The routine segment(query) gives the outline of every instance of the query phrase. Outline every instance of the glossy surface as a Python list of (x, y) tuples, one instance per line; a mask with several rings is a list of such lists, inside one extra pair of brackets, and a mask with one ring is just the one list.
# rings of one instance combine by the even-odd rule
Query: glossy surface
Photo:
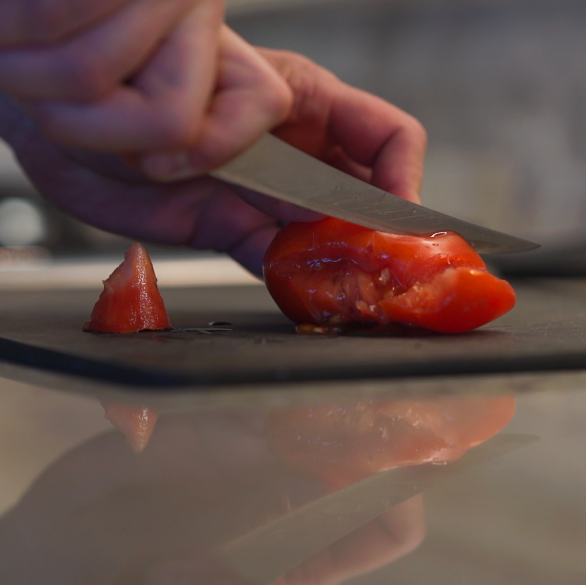
[[(482, 585), (578, 585), (586, 581), (586, 499), (582, 487), (586, 479), (583, 464), (586, 375), (552, 371), (540, 374), (527, 371), (522, 374), (433, 376), (371, 381), (357, 379), (297, 384), (276, 382), (262, 389), (252, 384), (219, 390), (149, 391), (137, 387), (127, 393), (108, 383), (94, 385), (95, 395), (108, 396), (110, 412), (137, 412), (155, 402), (159, 415), (145, 450), (137, 456), (123, 435), (103, 419), (104, 409), (86, 386), (81, 396), (81, 377), (60, 378), (66, 393), (0, 380), (0, 582), (33, 585), (177, 585), (206, 583), (212, 585), (327, 585), (349, 581), (360, 585), (472, 583)], [(349, 341), (353, 349), (392, 342), (392, 352), (419, 342), (428, 360), (450, 346), (442, 361), (455, 360), (467, 345), (491, 351), (531, 331), (552, 354), (572, 331), (574, 347), (580, 349), (584, 282), (532, 281), (520, 284), (520, 310), (491, 331), (478, 331), (462, 337), (382, 338), (302, 338), (289, 329), (254, 347), (283, 346), (290, 355), (306, 344), (315, 355), (334, 343), (338, 351)], [(237, 309), (257, 318), (274, 309), (263, 288), (163, 290), (173, 321), (191, 314), (203, 327), (213, 320), (224, 321)], [(2, 293), (2, 305), (11, 309), (2, 326), (8, 329), (25, 317), (38, 325), (68, 314), (80, 320), (84, 308), (93, 302), (93, 293)], [(212, 366), (226, 369), (244, 347), (246, 338), (231, 333), (183, 333), (182, 339), (135, 336), (91, 336), (81, 333), (77, 322), (76, 336), (117, 343), (111, 354), (122, 358), (117, 340), (138, 340), (144, 348), (159, 347), (166, 360), (180, 347), (193, 348), (187, 336), (196, 336), (202, 348), (223, 336), (232, 341), (222, 345), (224, 357)], [(425, 452), (427, 438), (448, 444), (447, 459), (457, 458), (469, 445), (485, 441), (446, 465), (414, 463), (429, 459), (434, 448)], [(303, 464), (275, 448), (275, 436), (288, 437), (296, 445), (304, 437)], [(323, 454), (341, 429), (345, 438), (336, 448), (339, 461), (332, 465)], [(407, 446), (405, 457), (389, 465), (384, 453)], [(266, 360), (277, 353), (246, 353), (247, 359)], [(389, 431), (387, 442), (377, 442), (376, 428)], [(508, 426), (489, 439), (510, 417), (516, 401), (516, 411)], [(358, 470), (363, 460), (383, 465)], [(505, 389), (517, 392), (514, 398), (500, 395)], [(300, 345), (287, 346), (287, 335)], [(37, 333), (36, 344), (49, 341)]]
[(157, 281), (152, 263), (145, 248), (140, 243), (133, 243), (122, 262), (104, 283), (104, 289), (94, 307), (89, 321), (83, 327), (84, 331), (106, 333), (134, 333), (147, 330), (162, 330), (172, 328), (167, 314), (164, 303), (157, 286)]
[(264, 264), (264, 276), (270, 293), (283, 312), (296, 323), (333, 324), (341, 322), (376, 322), (383, 325), (398, 323), (416, 326), (443, 333), (461, 333), (482, 326), (509, 311), (515, 305), (515, 293), (508, 283), (490, 274), (481, 258), (456, 233), (440, 232), (427, 237), (416, 237), (378, 232), (329, 218), (320, 222), (290, 224), (279, 233), (267, 251)]
[[(586, 408), (582, 392), (529, 395), (518, 398), (517, 414), (501, 438), (520, 432), (539, 435), (540, 440), (483, 462), (473, 460), (467, 467), (440, 466), (418, 466), (385, 472), (333, 492), (329, 483), (311, 478), (273, 456), (267, 444), (265, 424), (272, 411), (258, 408), (179, 412), (162, 414), (146, 451), (136, 456), (121, 435), (100, 421), (103, 413), (98, 401), (16, 385), (1, 386), (3, 442), (20, 440), (18, 455), (3, 447), (0, 456), (4, 485), (1, 505), (19, 504), (0, 521), (0, 575), (4, 582), (46, 585), (138, 583), (168, 585), (205, 582), (212, 584), (270, 583), (283, 572), (291, 583), (329, 583), (354, 577), (358, 583), (371, 585), (393, 582), (446, 584), (456, 582), (519, 584), (579, 584), (586, 576), (582, 552), (586, 542), (586, 500), (580, 487), (584, 477), (583, 467), (573, 464), (586, 436), (576, 432)], [(410, 475), (393, 475), (395, 471), (419, 471)], [(10, 416), (20, 418), (20, 428), (11, 423)]]

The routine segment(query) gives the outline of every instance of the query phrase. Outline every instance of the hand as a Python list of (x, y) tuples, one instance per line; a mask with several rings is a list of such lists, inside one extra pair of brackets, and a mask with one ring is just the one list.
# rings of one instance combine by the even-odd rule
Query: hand
[[(42, 193), (67, 212), (99, 228), (136, 238), (226, 252), (254, 273), (260, 275), (264, 252), (278, 230), (278, 221), (312, 221), (321, 216), (252, 192), (238, 192), (253, 205), (248, 205), (227, 185), (206, 177), (200, 177), (176, 183), (160, 184), (131, 169), (116, 157), (87, 152), (64, 150), (46, 139), (33, 122), (6, 97), (0, 100), (0, 133), (12, 146), (22, 167)], [(271, 65), (288, 87), (294, 98), (285, 121), (275, 127), (274, 133), (318, 158), (407, 199), (417, 201), (422, 178), (426, 137), (421, 125), (406, 113), (380, 99), (342, 83), (335, 76), (304, 58), (288, 52), (260, 50), (256, 54)], [(182, 159), (188, 166), (179, 170), (179, 176), (198, 175), (212, 164), (211, 158), (187, 151)], [(174, 173), (158, 175), (160, 179), (174, 179)], [(225, 141), (230, 136), (218, 132), (216, 136)]]
[[(97, 3), (87, 0), (3, 0), (0, 4), (0, 90), (14, 97), (37, 101), (53, 100), (62, 101), (95, 102), (133, 78), (140, 71), (151, 77), (172, 73), (170, 58), (179, 58), (187, 54), (204, 84), (212, 85), (214, 54), (220, 27), (223, 20), (224, 2), (220, 0), (106, 0)], [(205, 59), (196, 51), (204, 47), (213, 49), (204, 52)]]
[(328, 71), (302, 56), (290, 52), (265, 49), (258, 49), (261, 55), (279, 72), (293, 92), (293, 105), (286, 120), (274, 130), (274, 134), (300, 149), (343, 171), (410, 201), (419, 202), (427, 140), (427, 134), (420, 122), (410, 115), (380, 98), (345, 84)]
[(256, 52), (223, 24), (224, 0), (107, 0), (100, 2), (85, 0), (4, 0), (0, 5), (0, 90), (18, 101), (34, 119), (42, 133), (56, 143), (80, 148), (121, 153), (149, 153), (144, 162), (146, 168), (158, 169), (172, 167), (181, 156), (175, 150), (188, 147), (208, 164), (218, 165), (239, 153), (285, 117), (291, 97), (287, 86)]

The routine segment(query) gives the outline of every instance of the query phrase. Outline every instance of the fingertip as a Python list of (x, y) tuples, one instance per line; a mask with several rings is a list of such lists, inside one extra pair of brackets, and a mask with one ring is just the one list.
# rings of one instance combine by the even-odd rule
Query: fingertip
[(400, 192), (402, 193), (398, 196), (400, 196), (406, 200), (416, 204), (421, 205), (421, 200), (419, 192), (415, 190), (411, 189)]

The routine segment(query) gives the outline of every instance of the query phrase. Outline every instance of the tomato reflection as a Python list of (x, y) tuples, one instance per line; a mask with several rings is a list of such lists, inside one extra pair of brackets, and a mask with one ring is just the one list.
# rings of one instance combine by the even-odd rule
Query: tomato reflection
[(485, 441), (503, 429), (512, 419), (515, 409), (515, 398), (511, 396), (452, 397), (414, 400), (365, 401), (343, 405), (328, 405), (278, 411), (266, 416), (265, 433), (269, 447), (279, 460), (305, 474), (325, 480), (335, 487), (343, 487), (378, 472), (398, 467), (431, 462), (442, 463), (456, 460), (473, 447)]
[[(254, 582), (276, 585), (308, 585), (337, 584), (386, 565), (417, 548), (426, 534), (422, 494), (414, 491), (375, 517), (362, 518), (361, 498), (378, 499), (361, 488), (331, 492), (388, 468), (434, 461), (453, 461), (506, 426), (513, 414), (516, 401), (510, 396), (423, 400), (363, 401), (352, 404), (288, 409), (266, 415), (257, 411), (196, 412), (161, 415), (146, 451), (138, 458), (116, 433), (108, 433), (81, 444), (48, 467), (9, 514), (0, 520), (0, 583), (118, 585), (124, 584), (177, 585), (184, 583), (247, 585), (250, 560), (268, 578)], [(151, 409), (104, 402), (108, 417), (138, 446), (145, 446), (154, 425)], [(311, 504), (321, 513), (307, 515), (300, 532), (285, 531), (286, 516)], [(269, 537), (279, 544), (277, 554), (268, 554), (259, 529), (267, 527)], [(337, 532), (341, 518), (346, 520), (344, 531)], [(390, 491), (379, 501), (388, 506)], [(353, 504), (346, 497), (354, 489)], [(333, 508), (328, 497), (338, 497)], [(244, 566), (235, 560), (245, 558)]]
[(104, 416), (116, 429), (122, 433), (135, 453), (141, 453), (146, 447), (149, 442), (155, 427), (158, 415), (157, 411), (153, 408), (146, 405), (136, 405), (100, 400), (101, 404), (104, 409)]

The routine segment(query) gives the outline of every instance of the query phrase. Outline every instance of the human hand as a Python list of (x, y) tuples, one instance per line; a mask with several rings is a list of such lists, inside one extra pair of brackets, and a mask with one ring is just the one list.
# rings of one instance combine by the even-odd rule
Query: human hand
[[(381, 99), (344, 83), (331, 73), (303, 56), (291, 52), (257, 48), (258, 53), (278, 72), (292, 92), (293, 100), (286, 119), (271, 130), (275, 135), (303, 151), (341, 170), (406, 199), (418, 202), (422, 182), (427, 136), (424, 128), (414, 117)], [(152, 178), (162, 180), (174, 180), (194, 176), (213, 166), (203, 164), (197, 152), (187, 150), (182, 153), (184, 166), (167, 173), (149, 173)], [(260, 200), (254, 197), (251, 202), (258, 206)]]
[[(136, 238), (226, 252), (254, 273), (260, 275), (264, 252), (278, 230), (278, 221), (308, 221), (319, 219), (319, 215), (249, 191), (239, 190), (239, 194), (253, 205), (248, 205), (226, 184), (198, 175), (212, 164), (211, 158), (186, 150), (181, 158), (188, 166), (166, 174), (150, 173), (160, 180), (197, 175), (192, 179), (174, 183), (161, 184), (130, 168), (116, 157), (83, 151), (64, 150), (46, 139), (35, 124), (7, 97), (0, 99), (0, 133), (12, 146), (23, 168), (43, 195), (50, 199), (67, 212), (99, 228)], [(286, 119), (273, 130), (275, 134), (328, 163), (405, 198), (417, 201), (422, 177), (426, 133), (412, 117), (380, 99), (342, 83), (335, 76), (304, 58), (288, 52), (259, 50), (258, 54), (277, 71), (294, 97)], [(229, 136), (217, 132), (219, 140), (229, 141)]]
[(412, 116), (380, 98), (344, 83), (328, 71), (302, 56), (291, 52), (258, 48), (259, 52), (279, 73), (286, 81), (294, 96), (293, 104), (285, 121), (274, 129), (273, 133), (285, 141), (331, 165), (378, 187), (411, 201), (419, 202), (427, 140), (427, 134), (421, 123)]
[[(212, 84), (214, 53), (211, 59), (201, 60), (201, 55), (193, 52), (204, 47), (216, 47), (219, 30), (223, 20), (224, 2), (220, 0), (106, 0), (97, 3), (86, 0), (3, 0), (0, 4), (0, 90), (14, 97), (36, 101), (61, 101), (96, 102), (125, 82), (131, 81), (139, 70), (148, 69), (150, 75), (170, 73), (171, 62), (162, 63), (161, 58), (180, 57), (188, 53), (202, 84)], [(189, 40), (198, 44), (185, 45)]]
[(144, 162), (146, 167), (156, 169), (172, 165), (177, 156), (176, 149), (188, 147), (215, 166), (239, 153), (272, 127), (286, 114), (290, 99), (288, 87), (254, 50), (223, 24), (224, 0), (108, 0), (98, 3), (87, 0), (59, 0), (41, 1), (4, 0), (0, 5), (0, 90), (18, 101), (33, 118), (44, 135), (59, 144), (108, 152), (127, 153), (150, 153)]

